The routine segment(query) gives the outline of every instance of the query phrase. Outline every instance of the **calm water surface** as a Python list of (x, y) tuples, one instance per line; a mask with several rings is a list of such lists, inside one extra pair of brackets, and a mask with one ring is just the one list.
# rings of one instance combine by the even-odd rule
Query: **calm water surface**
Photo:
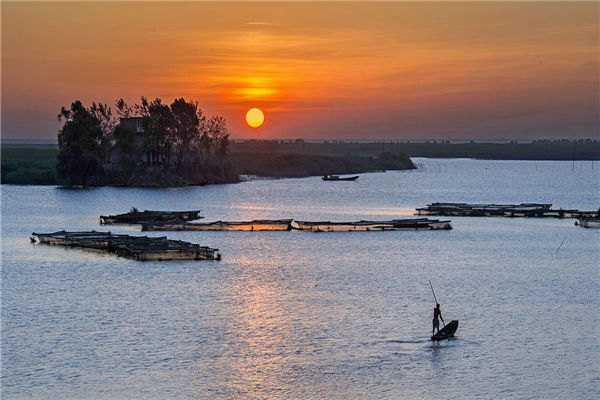
[[(53, 187), (2, 186), (2, 297), (1, 398), (435, 398), (597, 398), (600, 394), (599, 294), (600, 231), (574, 227), (573, 220), (452, 217), (453, 231), (337, 233), (277, 232), (170, 232), (167, 236), (219, 248), (224, 256), (221, 262), (139, 262), (77, 250), (29, 244), (31, 231), (107, 229), (98, 225), (99, 214), (124, 212), (130, 208), (174, 210), (200, 209), (207, 220), (269, 218), (352, 220), (410, 216), (416, 208), (435, 201), (496, 202), (547, 202), (563, 208), (597, 209), (600, 205), (600, 163), (416, 159), (419, 170), (364, 174), (355, 182), (322, 182), (320, 178), (260, 180), (231, 185), (169, 189), (102, 188), (70, 191)], [(432, 280), (446, 320), (460, 319), (457, 339), (433, 345), (429, 340), (433, 301), (427, 280)], [(138, 234), (135, 227), (110, 227), (110, 231)]]

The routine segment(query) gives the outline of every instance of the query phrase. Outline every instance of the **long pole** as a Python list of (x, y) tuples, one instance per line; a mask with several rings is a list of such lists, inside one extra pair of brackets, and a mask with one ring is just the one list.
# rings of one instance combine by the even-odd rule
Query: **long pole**
[(567, 237), (566, 235), (565, 238), (564, 238), (559, 246), (555, 252), (556, 255), (560, 249), (565, 241), (566, 241)]
[(436, 305), (438, 304), (436, 296), (430, 280), (429, 281), (430, 285), (434, 298), (434, 299), (436, 303)]
[[(429, 281), (430, 285), (434, 298), (436, 305), (436, 307), (438, 303), (437, 300), (433, 287), (430, 280)], [(445, 323), (442, 318), (442, 322), (444, 326), (444, 330), (446, 327)], [(438, 327), (438, 331), (439, 333), (439, 329)]]

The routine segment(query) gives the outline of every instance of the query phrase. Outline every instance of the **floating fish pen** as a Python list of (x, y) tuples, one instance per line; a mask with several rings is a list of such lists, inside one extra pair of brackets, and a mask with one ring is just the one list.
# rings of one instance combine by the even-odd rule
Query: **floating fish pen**
[(582, 218), (578, 218), (574, 225), (578, 225), (584, 228), (600, 228), (600, 218), (585, 218), (581, 217)]
[(217, 249), (177, 240), (170, 240), (165, 237), (155, 237), (120, 235), (104, 232), (91, 231), (83, 232), (72, 232), (61, 231), (52, 233), (32, 233), (32, 241), (38, 240), (40, 244), (56, 245), (89, 249), (105, 252), (140, 261), (192, 260), (220, 260), (221, 257)]
[(588, 211), (557, 209), (552, 209), (552, 204), (526, 203), (522, 203), (517, 205), (509, 204), (479, 204), (457, 203), (433, 203), (424, 208), (416, 208), (416, 215), (455, 216), (492, 217), (496, 216), (503, 217), (535, 217), (558, 218), (567, 218), (590, 217), (598, 216), (598, 211)]
[(291, 226), (292, 219), (285, 219), (281, 220), (264, 220), (242, 221), (218, 221), (206, 223), (150, 223), (142, 225), (142, 231), (287, 231), (292, 229)]
[(388, 221), (365, 221), (363, 220), (355, 222), (334, 222), (326, 221), (316, 222), (298, 221), (294, 220), (291, 225), (293, 229), (314, 232), (337, 232), (360, 231), (385, 231), (408, 230), (447, 230), (452, 229), (450, 221), (444, 221), (423, 218), (419, 219), (399, 219)]
[(103, 216), (100, 216), (100, 224), (140, 224), (156, 222), (171, 222), (173, 223), (190, 221), (202, 218), (199, 214), (200, 210), (188, 211), (155, 211), (145, 210), (141, 212), (134, 208), (130, 212), (123, 214)]

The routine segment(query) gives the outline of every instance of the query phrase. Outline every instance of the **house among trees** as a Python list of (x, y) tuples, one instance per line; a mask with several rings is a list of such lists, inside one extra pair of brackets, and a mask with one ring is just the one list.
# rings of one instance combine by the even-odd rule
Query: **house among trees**
[(213, 176), (227, 174), (223, 166), (229, 143), (229, 135), (224, 118), (219, 116), (206, 117), (195, 101), (187, 101), (183, 98), (177, 98), (170, 104), (164, 104), (160, 98), (149, 101), (143, 96), (140, 103), (130, 107), (120, 98), (116, 103), (118, 119), (113, 116), (111, 108), (101, 103), (93, 103), (88, 109), (79, 101), (75, 101), (70, 108), (62, 107), (57, 119), (66, 121), (58, 133), (59, 151), (59, 161), (57, 169), (59, 177), (67, 179), (71, 185), (78, 184), (85, 186), (87, 182), (108, 182), (120, 179), (129, 181), (128, 177), (145, 177), (151, 172), (155, 175), (174, 176), (181, 181), (184, 175), (193, 181), (206, 174)]
[(120, 135), (120, 139), (110, 153), (110, 163), (105, 168), (113, 170), (118, 170), (122, 169), (123, 161), (123, 157), (127, 157), (129, 163), (150, 165), (152, 164), (152, 151), (147, 150), (145, 142), (143, 121), (143, 117), (122, 117), (115, 129), (115, 136)]
[(144, 130), (143, 125), (143, 121), (142, 117), (129, 117), (125, 118), (120, 118), (120, 125), (122, 125), (130, 129), (135, 132), (139, 135), (143, 135)]

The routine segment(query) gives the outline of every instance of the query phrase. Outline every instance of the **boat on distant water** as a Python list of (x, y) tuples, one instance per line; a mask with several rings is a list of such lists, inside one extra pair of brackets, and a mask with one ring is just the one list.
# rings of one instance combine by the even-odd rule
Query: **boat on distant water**
[(322, 180), (327, 181), (354, 181), (358, 179), (359, 177), (360, 176), (342, 177), (341, 177), (337, 175), (324, 175), (322, 178)]
[(575, 224), (585, 228), (600, 228), (600, 218), (578, 218), (576, 223)]

